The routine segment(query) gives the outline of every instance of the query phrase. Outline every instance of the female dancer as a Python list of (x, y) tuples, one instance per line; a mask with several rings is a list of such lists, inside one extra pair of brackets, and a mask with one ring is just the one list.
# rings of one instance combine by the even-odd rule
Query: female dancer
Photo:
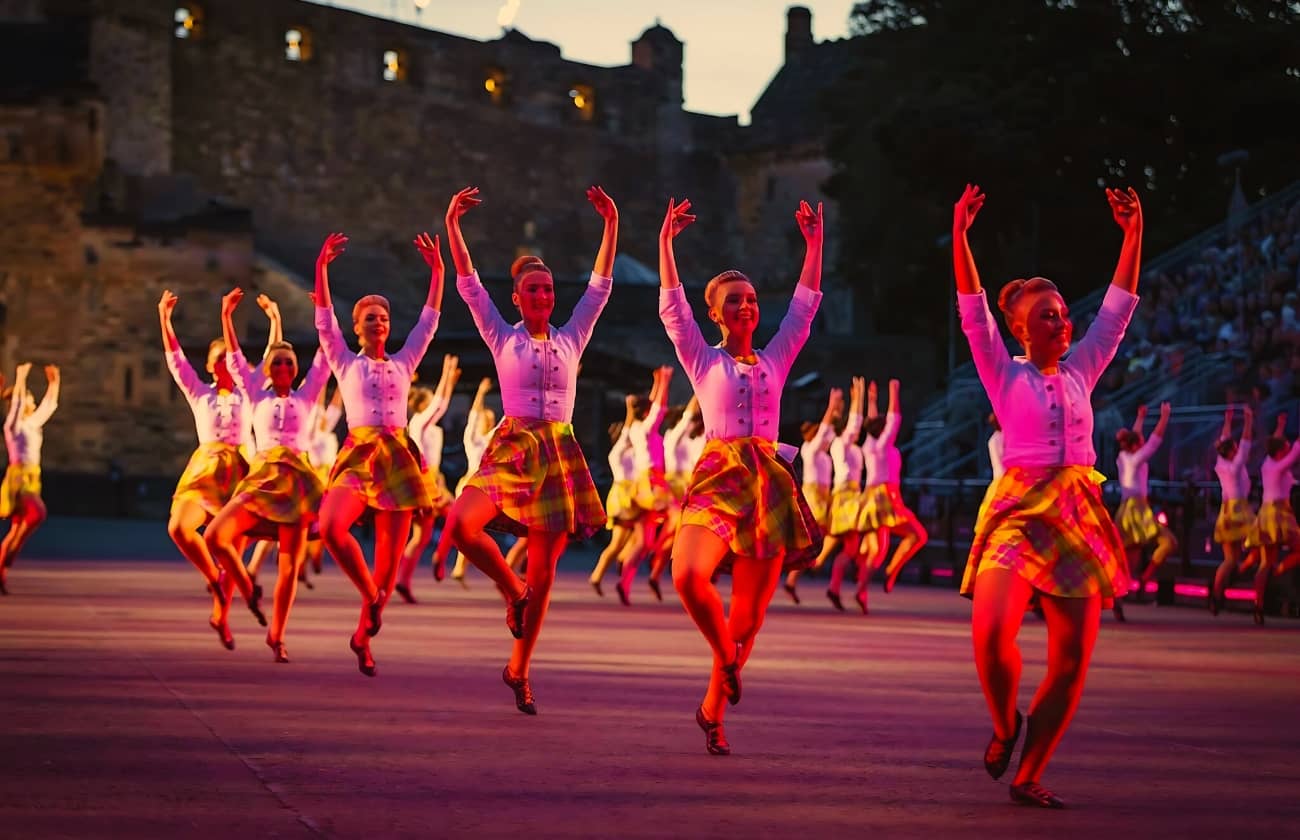
[[(205, 576), (214, 600), (209, 623), (228, 650), (235, 646), (228, 624), (228, 613), (236, 582), (221, 572), (199, 531), (217, 515), (229, 500), (237, 484), (248, 474), (248, 464), (241, 449), (252, 444), (251, 412), (247, 411), (244, 396), (237, 391), (226, 360), (225, 340), (216, 338), (209, 346), (206, 369), (213, 377), (213, 384), (202, 382), (184, 355), (172, 325), (172, 316), (178, 297), (165, 289), (158, 305), (166, 364), (193, 412), (199, 445), (189, 461), (174, 491), (167, 531), (183, 555)], [(261, 587), (253, 583), (248, 607), (263, 627), (268, 623), (260, 609)], [(276, 318), (272, 319), (272, 340), (280, 341)], [(270, 313), (261, 297), (258, 302)]]
[(47, 511), (41, 496), (41, 450), (43, 443), (43, 428), (57, 408), (60, 389), (60, 374), (57, 366), (49, 365), (45, 367), (47, 382), (46, 392), (38, 405), (28, 389), (27, 380), (31, 367), (30, 362), (18, 365), (9, 411), (4, 422), (4, 434), (9, 461), (0, 490), (0, 519), (10, 518), (10, 527), (0, 546), (0, 594), (8, 594), (5, 584), (6, 568), (13, 565), (26, 542), (46, 519)]
[(632, 538), (622, 552), (620, 581), (615, 587), (623, 606), (630, 606), (630, 592), (638, 569), (645, 556), (654, 551), (656, 528), (666, 517), (674, 502), (672, 491), (666, 479), (665, 439), (660, 429), (667, 412), (667, 403), (673, 368), (668, 365), (655, 369), (649, 400), (637, 404), (637, 418), (630, 427), (629, 436), (633, 449), (633, 472), (635, 483), (633, 501), (638, 511)]
[(599, 556), (589, 581), (597, 595), (603, 597), (602, 582), (604, 574), (615, 558), (620, 556), (631, 539), (636, 523), (637, 509), (633, 501), (635, 485), (631, 478), (635, 466), (630, 433), (630, 429), (635, 420), (637, 396), (629, 393), (626, 397), (626, 415), (623, 421), (611, 425), (608, 431), (612, 445), (607, 458), (612, 477), (611, 487), (606, 500), (606, 527), (611, 533), (609, 543)]
[(867, 537), (862, 543), (857, 599), (865, 611), (867, 585), (874, 570), (882, 566), (889, 549), (891, 533), (901, 533), (900, 542), (886, 568), (884, 592), (891, 592), (902, 569), (927, 543), (928, 535), (918, 518), (905, 504), (901, 495), (901, 454), (895, 444), (901, 423), (899, 407), (899, 380), (890, 380), (887, 412), (883, 418), (879, 417), (875, 382), (870, 383), (868, 391), (867, 435), (862, 445), (866, 475), (866, 488), (857, 530)]
[[(865, 397), (865, 381), (860, 377), (853, 377), (851, 384), (850, 407), (847, 423), (831, 444), (830, 451), (833, 466), (834, 488), (831, 505), (830, 528), (812, 568), (820, 568), (828, 558), (835, 556), (826, 595), (836, 610), (844, 611), (840, 593), (842, 581), (850, 559), (857, 556), (861, 538), (857, 528), (861, 504), (861, 483), (863, 468), (862, 450), (856, 442), (863, 422), (863, 408)], [(865, 604), (860, 601), (861, 607), (865, 613)]]
[[(1146, 585), (1166, 559), (1177, 549), (1178, 543), (1171, 529), (1158, 521), (1149, 502), (1148, 485), (1149, 461), (1159, 449), (1169, 421), (1170, 403), (1161, 402), (1159, 419), (1150, 437), (1144, 441), (1142, 429), (1147, 411), (1145, 404), (1138, 407), (1136, 420), (1133, 429), (1121, 429), (1116, 436), (1120, 451), (1116, 456), (1122, 500), (1115, 517), (1124, 541), (1130, 578), (1136, 575), (1144, 547), (1152, 542), (1157, 543), (1151, 561), (1141, 575), (1136, 597), (1139, 602), (1143, 600)], [(1115, 604), (1115, 617), (1124, 621), (1119, 600)]]
[(278, 664), (290, 661), (283, 641), (289, 613), (295, 598), (299, 569), (304, 561), (309, 525), (315, 520), (324, 488), (307, 457), (316, 405), (328, 381), (329, 371), (323, 354), (319, 350), (299, 389), (292, 388), (299, 369), (292, 345), (281, 341), (270, 348), (264, 367), (249, 369), (242, 353), (233, 322), (233, 314), (244, 294), (238, 287), (222, 298), (223, 337), (227, 348), (227, 365), (252, 417), (259, 452), (247, 476), (237, 485), (231, 498), (209, 525), (204, 536), (209, 551), (234, 581), (246, 599), (253, 596), (253, 584), (241, 563), (236, 544), (256, 529), (275, 536), (278, 546), (278, 573), (271, 621), (266, 640)]
[[(586, 195), (604, 221), (603, 237), (589, 284), (568, 323), (558, 329), (549, 323), (555, 305), (552, 273), (538, 257), (520, 257), (512, 267), (513, 300), (523, 319), (512, 327), (504, 321), (478, 278), (460, 227), (460, 217), (480, 202), (477, 188), (466, 188), (452, 198), (445, 218), (458, 278), (457, 287), (493, 356), (501, 386), (504, 415), (478, 467), (447, 517), (456, 548), (495, 582), (508, 598), (507, 624), (516, 641), (502, 675), (521, 713), (537, 714), (528, 670), (549, 603), (556, 564), (570, 536), (587, 537), (604, 524), (605, 514), (571, 426), (579, 361), (610, 293), (618, 230), (618, 213), (613, 201), (597, 186), (589, 189)], [(524, 583), (511, 571), (495, 541), (483, 530), (491, 524), (527, 537), (527, 579)]]
[[(329, 402), (325, 403), (323, 390), (312, 421), (313, 431), (309, 459), (324, 487), (328, 482), (329, 474), (338, 453), (339, 445), (335, 430), (343, 414), (341, 393), (336, 387)], [(313, 538), (309, 536), (307, 558), (315, 575), (321, 574), (324, 545), (318, 534)], [(306, 576), (306, 562), (300, 578), (309, 588), (313, 588)]]
[(1010, 329), (1025, 349), (1025, 357), (1011, 358), (991, 316), (966, 235), (986, 196), (968, 184), (954, 211), (954, 268), (962, 323), (978, 373), (1004, 431), (1006, 471), (977, 524), (961, 593), (974, 598), (973, 636), (976, 664), (995, 730), (984, 757), (986, 770), (996, 779), (1006, 771), (1023, 721), (1016, 707), (1021, 658), (1015, 641), (1032, 592), (1039, 591), (1048, 631), (1048, 671), (1030, 706), (1025, 747), (1010, 793), (1014, 802), (1060, 809), (1064, 803), (1040, 783), (1042, 773), (1077, 708), (1099, 624), (1101, 604), (1128, 590), (1122, 538), (1104, 506), (1093, 464), (1091, 392), (1116, 351), (1135, 308), (1141, 256), (1142, 214), (1136, 192), (1106, 191), (1114, 219), (1125, 234), (1118, 265), (1096, 319), (1070, 355), (1072, 327), (1064, 301), (1049, 280), (1037, 278), (1009, 282), (999, 294), (999, 306)]
[[(368, 641), (380, 631), (382, 610), (393, 587), (413, 511), (433, 504), (422, 477), (422, 462), (407, 433), (407, 397), (413, 375), (437, 330), (443, 290), (443, 265), (438, 238), (422, 234), (413, 241), (431, 271), (427, 296), (419, 317), (400, 351), (390, 354), (385, 349), (390, 330), (390, 307), (386, 298), (374, 294), (361, 297), (353, 306), (353, 327), (362, 349), (356, 355), (350, 351), (335, 316), (328, 280), (328, 265), (343, 252), (348, 239), (340, 232), (328, 235), (317, 258), (315, 282), (315, 320), (321, 348), (338, 382), (350, 426), (348, 436), (333, 467), (320, 512), (320, 533), (333, 558), (357, 587), (363, 601), (358, 625), (348, 642), (362, 674), (375, 676), (376, 667)], [(373, 578), (357, 540), (350, 533), (351, 526), (368, 510), (375, 511), (375, 569)]]
[(1259, 548), (1261, 553), (1255, 577), (1255, 596), (1253, 608), (1254, 624), (1264, 625), (1264, 608), (1266, 589), (1273, 570), (1279, 563), (1281, 551), (1284, 547), (1293, 549), (1300, 545), (1300, 530), (1290, 502), (1290, 492), (1296, 482), (1292, 469), (1300, 455), (1300, 447), (1285, 437), (1286, 416), (1285, 412), (1278, 416), (1275, 430), (1267, 444), (1267, 457), (1261, 465), (1262, 504), (1246, 545), (1248, 549)]
[[(802, 468), (802, 490), (816, 521), (824, 533), (829, 533), (831, 507), (833, 462), (829, 450), (835, 438), (835, 425), (843, 411), (843, 389), (833, 388), (830, 392), (826, 411), (820, 423), (804, 422), (801, 427), (803, 442), (800, 449)], [(787, 575), (783, 587), (796, 605), (800, 603), (796, 586), (801, 570), (793, 568)]]
[[(485, 406), (486, 395), (491, 390), (491, 379), (485, 377), (481, 380), (467, 415), (462, 440), (467, 463), (466, 472), (458, 482), (455, 494), (459, 498), (470, 479), (477, 471), (496, 426), (496, 416), (492, 409)], [(453, 547), (450, 528), (444, 523), (434, 558), (434, 576), (437, 581), (444, 580), (446, 559)], [(453, 568), (452, 578), (468, 589), (465, 579), (466, 567), (466, 558), (461, 552)]]
[(670, 426), (664, 437), (664, 448), (666, 476), (673, 498), (654, 549), (654, 557), (648, 583), (657, 600), (662, 601), (661, 577), (669, 563), (690, 476), (704, 443), (702, 422), (697, 398), (693, 395), (676, 419), (671, 411), (666, 421)]
[[(720, 327), (722, 342), (713, 347), (703, 337), (679, 280), (672, 240), (694, 221), (688, 201), (670, 201), (659, 237), (661, 285), (660, 316), (702, 407), (708, 442), (690, 481), (673, 555), (673, 582), (685, 608), (712, 649), (713, 663), (708, 688), (695, 714), (710, 754), (725, 755), (731, 751), (722, 726), (725, 704), (741, 700), (740, 671), (749, 656), (784, 567), (804, 566), (820, 544), (819, 528), (801, 494), (790, 464), (777, 459), (775, 440), (778, 433), (781, 395), (795, 357), (806, 341), (821, 297), (822, 213), (802, 201), (795, 217), (806, 244), (802, 271), (789, 308), (773, 340), (759, 353), (753, 346), (753, 334), (760, 320), (756, 290), (742, 272), (731, 270), (712, 278), (704, 291), (710, 319)], [(719, 571), (733, 574), (729, 618), (711, 578)]]
[(1220, 484), (1222, 500), (1214, 531), (1214, 541), (1222, 547), (1224, 558), (1217, 570), (1208, 597), (1208, 605), (1212, 614), (1217, 616), (1224, 603), (1226, 589), (1242, 563), (1245, 543), (1254, 528), (1256, 515), (1249, 501), (1251, 482), (1247, 467), (1252, 442), (1253, 410), (1247, 405), (1243, 410), (1243, 428), (1239, 442), (1231, 438), (1233, 410), (1230, 406), (1225, 411), (1224, 424), (1216, 448), (1215, 472)]
[(453, 500), (441, 470), (441, 463), (444, 435), (440, 422), (446, 411), (461, 373), (457, 357), (445, 354), (440, 379), (433, 391), (421, 387), (412, 389), (411, 396), (413, 415), (408, 423), (408, 432), (416, 442), (424, 457), (425, 467), (423, 478), (433, 503), (431, 508), (418, 510), (413, 519), (410, 539), (404, 550), (395, 588), (405, 602), (416, 603), (411, 588), (414, 571), (425, 548), (431, 540), (436, 520), (444, 516)]

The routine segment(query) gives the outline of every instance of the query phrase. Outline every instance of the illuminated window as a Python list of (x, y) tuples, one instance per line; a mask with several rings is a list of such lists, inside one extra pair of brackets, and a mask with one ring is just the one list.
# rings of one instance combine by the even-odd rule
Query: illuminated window
[(576, 109), (583, 120), (591, 120), (595, 113), (595, 97), (593, 88), (587, 85), (575, 85), (567, 92), (572, 105)]
[(383, 54), (383, 79), (390, 82), (406, 80), (407, 71), (407, 60), (404, 50), (386, 50)]
[(174, 36), (179, 39), (193, 39), (201, 36), (203, 15), (201, 7), (196, 4), (186, 4), (176, 7), (174, 14)]
[(490, 67), (485, 72), (483, 87), (494, 104), (500, 104), (505, 100), (508, 84), (508, 78), (505, 72), (499, 68)]
[(293, 27), (285, 31), (285, 56), (288, 61), (297, 62), (302, 62), (310, 60), (312, 56), (312, 45), (310, 32), (304, 27)]

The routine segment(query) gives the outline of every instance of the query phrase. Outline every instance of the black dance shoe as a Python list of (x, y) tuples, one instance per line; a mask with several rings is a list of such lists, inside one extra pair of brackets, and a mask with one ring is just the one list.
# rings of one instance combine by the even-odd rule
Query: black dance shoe
[(604, 597), (602, 586), (600, 581), (589, 581), (590, 584), (594, 591), (596, 595), (600, 597)]
[(1123, 607), (1119, 600), (1116, 600), (1113, 605), (1112, 610), (1114, 618), (1121, 623), (1126, 623), (1126, 618)]
[(252, 595), (248, 601), (248, 608), (258, 622), (260, 626), (264, 627), (268, 626), (267, 620), (262, 611), (260, 602), (263, 595), (261, 584), (253, 584)]
[(516, 639), (521, 639), (525, 631), (525, 620), (526, 612), (532, 593), (531, 587), (525, 585), (523, 592), (519, 598), (511, 601), (507, 608), (506, 624), (512, 636)]
[(223, 646), (228, 650), (235, 650), (235, 640), (227, 622), (209, 619), (209, 625), (216, 631)]
[(724, 732), (722, 723), (708, 720), (704, 715), (703, 708), (698, 706), (695, 717), (698, 726), (702, 729), (706, 737), (706, 750), (713, 755), (729, 755), (731, 751)]
[(1017, 710), (1015, 728), (1011, 737), (1005, 740), (999, 739), (995, 733), (991, 739), (983, 758), (985, 769), (994, 780), (998, 779), (1007, 771), (1016, 744), (1022, 729), (1023, 719), (1022, 715)]
[(1028, 805), (1051, 809), (1062, 809), (1066, 807), (1065, 803), (1053, 793), (1036, 782), (1030, 782), (1019, 785), (1010, 785), (1009, 790), (1012, 801), (1021, 805)]
[(736, 650), (735, 657), (730, 664), (723, 665), (721, 669), (723, 677), (723, 690), (730, 705), (735, 705), (740, 702), (742, 690), (740, 675), (741, 664), (739, 658), (742, 647), (741, 643), (736, 643)]
[(860, 590), (855, 595), (855, 599), (859, 606), (863, 615), (868, 615), (868, 597), (865, 590)]
[(782, 585), (784, 589), (795, 604), (797, 605), (801, 603), (796, 587), (787, 582)]
[(845, 610), (839, 593), (828, 589), (825, 594), (836, 610), (843, 612)]
[(626, 607), (631, 607), (630, 593), (621, 580), (615, 585), (616, 592), (622, 605)]
[(399, 583), (395, 585), (395, 589), (404, 602), (410, 604), (416, 604), (417, 602), (408, 586)]
[(537, 711), (533, 694), (531, 688), (530, 681), (526, 678), (515, 678), (510, 676), (508, 665), (503, 668), (502, 677), (503, 681), (514, 693), (516, 705), (519, 711), (528, 715), (536, 715)]
[(1265, 623), (1264, 607), (1262, 603), (1255, 602), (1253, 609), (1253, 623), (1262, 627)]
[(372, 602), (367, 605), (367, 624), (365, 630), (367, 636), (373, 637), (377, 636), (381, 629), (382, 625), (382, 610), (384, 602), (384, 595), (382, 591), (377, 591), (375, 598)]
[(349, 637), (349, 647), (356, 656), (359, 670), (362, 674), (373, 678), (377, 672), (377, 668), (369, 647), (358, 645), (353, 637)]
[(649, 589), (650, 588), (657, 601), (661, 602), (663, 601), (663, 597), (659, 580), (650, 577), (648, 580)]
[(274, 654), (274, 661), (277, 663), (289, 663), (290, 659), (287, 653), (287, 649), (282, 641), (275, 641), (268, 635), (265, 641)]

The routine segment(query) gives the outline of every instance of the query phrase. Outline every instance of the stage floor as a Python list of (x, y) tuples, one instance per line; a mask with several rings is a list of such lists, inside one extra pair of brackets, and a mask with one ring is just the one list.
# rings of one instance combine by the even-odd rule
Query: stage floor
[[(803, 606), (792, 606), (780, 590), (745, 675), (744, 701), (726, 719), (733, 756), (709, 757), (693, 716), (709, 667), (704, 643), (676, 602), (651, 603), (643, 584), (631, 609), (593, 593), (580, 575), (563, 572), (532, 671), (540, 716), (520, 715), (499, 675), (510, 645), (501, 601), (485, 578), (474, 574), (469, 592), (420, 574), (415, 607), (394, 603), (374, 644), (379, 676), (361, 677), (346, 643), (359, 611), (355, 590), (332, 564), (299, 598), (286, 640), (293, 663), (276, 666), (255, 622), (237, 599), (231, 618), (239, 647), (227, 653), (206, 624), (210, 601), (196, 572), (180, 563), (24, 561), (10, 572), (11, 595), (0, 602), (0, 835), (18, 837), (715, 837), (1106, 837), (1281, 837), (1300, 832), (1300, 621), (1277, 619), (1261, 630), (1242, 612), (1213, 618), (1198, 609), (1131, 606), (1127, 626), (1105, 619), (1081, 709), (1044, 781), (1072, 806), (1060, 813), (1010, 805), (1005, 784), (989, 780), (980, 761), (990, 728), (970, 656), (969, 603), (949, 590), (904, 586), (887, 596), (873, 588), (871, 616), (832, 613), (820, 594), (825, 579), (805, 581)], [(1043, 671), (1044, 627), (1030, 615), (1021, 637), (1026, 662), (1022, 709)]]

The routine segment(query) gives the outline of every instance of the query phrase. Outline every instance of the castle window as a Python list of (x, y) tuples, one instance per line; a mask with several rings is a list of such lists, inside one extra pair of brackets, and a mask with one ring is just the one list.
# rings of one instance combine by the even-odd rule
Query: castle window
[(385, 81), (391, 82), (404, 81), (407, 76), (407, 60), (405, 51), (393, 49), (383, 52), (383, 67), (382, 74)]
[(176, 7), (174, 14), (174, 36), (179, 39), (195, 39), (202, 35), (203, 12), (201, 7), (193, 3), (187, 3)]
[(292, 62), (302, 62), (309, 61), (312, 56), (312, 44), (310, 31), (303, 27), (293, 27), (286, 30), (285, 35), (285, 59)]
[(577, 111), (581, 120), (590, 121), (595, 115), (595, 96), (593, 88), (587, 85), (574, 85), (569, 91), (568, 95), (572, 105)]
[(504, 70), (494, 67), (489, 67), (485, 72), (483, 86), (493, 103), (500, 105), (505, 99), (508, 83), (508, 78)]

